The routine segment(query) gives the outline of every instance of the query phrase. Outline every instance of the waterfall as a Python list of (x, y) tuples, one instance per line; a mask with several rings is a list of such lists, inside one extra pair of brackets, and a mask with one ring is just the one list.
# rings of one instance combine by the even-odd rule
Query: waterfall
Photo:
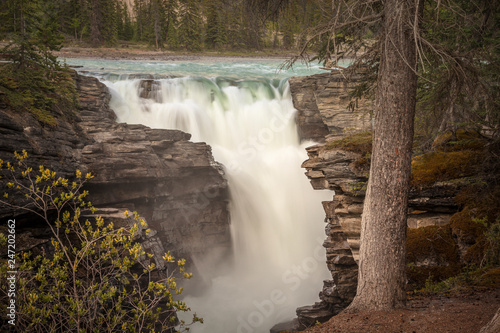
[(120, 122), (144, 124), (153, 128), (179, 129), (192, 134), (192, 141), (204, 141), (212, 146), (214, 158), (224, 165), (230, 191), (231, 228), (234, 252), (234, 263), (226, 270), (211, 272), (216, 263), (199, 263), (200, 274), (210, 277), (211, 288), (199, 296), (187, 296), (185, 300), (189, 307), (204, 319), (205, 323), (191, 328), (195, 332), (222, 333), (239, 333), (268, 332), (273, 325), (294, 317), (296, 307), (311, 304), (319, 300), (317, 295), (323, 282), (329, 275), (325, 264), (323, 220), (324, 216), (320, 201), (331, 200), (331, 194), (313, 190), (299, 165), (307, 158), (304, 148), (312, 143), (300, 143), (295, 123), (295, 114), (287, 81), (274, 79), (239, 80), (220, 77), (211, 79), (200, 77), (185, 77), (150, 81), (147, 89), (140, 80), (127, 80), (107, 83), (112, 94), (111, 104)]

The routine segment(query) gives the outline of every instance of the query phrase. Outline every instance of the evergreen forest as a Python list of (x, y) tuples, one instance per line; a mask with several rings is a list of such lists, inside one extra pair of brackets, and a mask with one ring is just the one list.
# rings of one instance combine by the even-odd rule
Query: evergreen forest
[(66, 44), (88, 45), (94, 47), (122, 46), (128, 42), (144, 43), (155, 49), (170, 50), (182, 50), (192, 52), (215, 49), (226, 50), (294, 49), (304, 42), (305, 36), (301, 34), (307, 27), (319, 25), (324, 18), (325, 10), (330, 5), (330, 1), (318, 1), (302, 0), (286, 1), (232, 0), (49, 0), (2, 0), (0, 10), (0, 39), (6, 39), (12, 34), (17, 34), (27, 28), (27, 16), (37, 15), (38, 22), (45, 22), (64, 37)]

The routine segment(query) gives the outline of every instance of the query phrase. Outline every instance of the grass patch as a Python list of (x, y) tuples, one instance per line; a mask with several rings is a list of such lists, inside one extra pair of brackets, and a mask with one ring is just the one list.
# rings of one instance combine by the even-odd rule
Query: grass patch
[(25, 112), (29, 113), (43, 125), (54, 126), (58, 124), (57, 118), (63, 116), (72, 116), (76, 111), (78, 107), (78, 96), (74, 82), (69, 71), (65, 69), (53, 71), (49, 77), (46, 70), (37, 68), (25, 70), (19, 70), (15, 64), (10, 63), (0, 64), (0, 102), (16, 112)]

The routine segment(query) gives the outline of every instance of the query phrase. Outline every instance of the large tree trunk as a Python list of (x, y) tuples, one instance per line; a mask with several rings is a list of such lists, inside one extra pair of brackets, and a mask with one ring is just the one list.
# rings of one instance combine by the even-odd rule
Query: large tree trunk
[(381, 58), (378, 78), (372, 158), (367, 192), (362, 219), (359, 270), (357, 294), (347, 311), (374, 310), (382, 310), (403, 307), (406, 301), (405, 287), (406, 283), (406, 223), (415, 107), (416, 93), (416, 52), (411, 23), (415, 18), (415, 0), (386, 0), (384, 4), (384, 36), (381, 42)]

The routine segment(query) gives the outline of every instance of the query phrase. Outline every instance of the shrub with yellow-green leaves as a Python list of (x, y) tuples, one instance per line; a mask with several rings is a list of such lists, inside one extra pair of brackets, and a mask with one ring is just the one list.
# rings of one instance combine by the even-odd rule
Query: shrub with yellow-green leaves
[[(189, 329), (187, 323), (178, 321), (176, 311), (189, 311), (186, 304), (175, 297), (183, 291), (178, 286), (172, 271), (159, 274), (152, 254), (145, 253), (140, 244), (134, 241), (142, 228), (148, 225), (135, 213), (133, 226), (129, 228), (115, 228), (112, 223), (106, 223), (99, 215), (92, 219), (84, 219), (81, 211), (88, 210), (95, 214), (96, 210), (86, 198), (89, 193), (82, 188), (86, 181), (92, 178), (91, 174), (84, 175), (77, 170), (73, 181), (58, 177), (56, 173), (42, 166), (36, 172), (26, 164), (27, 152), (15, 153), (15, 163), (0, 161), (1, 182), (5, 190), (0, 199), (0, 205), (12, 207), (27, 211), (40, 217), (51, 230), (51, 246), (44, 247), (35, 254), (28, 252), (17, 252), (15, 258), (17, 275), (16, 286), (16, 330), (30, 332), (161, 332)], [(5, 284), (7, 271), (12, 271), (3, 257), (0, 267), (0, 284)], [(26, 201), (21, 204), (12, 201), (12, 192), (23, 193)], [(177, 260), (178, 269), (186, 279), (192, 275), (184, 271), (185, 260)], [(175, 259), (168, 253), (162, 258), (166, 261), (173, 263)], [(5, 305), (9, 298), (3, 293), (0, 297)], [(194, 314), (192, 322), (203, 321)], [(0, 235), (0, 242), (6, 239), (4, 235)]]

